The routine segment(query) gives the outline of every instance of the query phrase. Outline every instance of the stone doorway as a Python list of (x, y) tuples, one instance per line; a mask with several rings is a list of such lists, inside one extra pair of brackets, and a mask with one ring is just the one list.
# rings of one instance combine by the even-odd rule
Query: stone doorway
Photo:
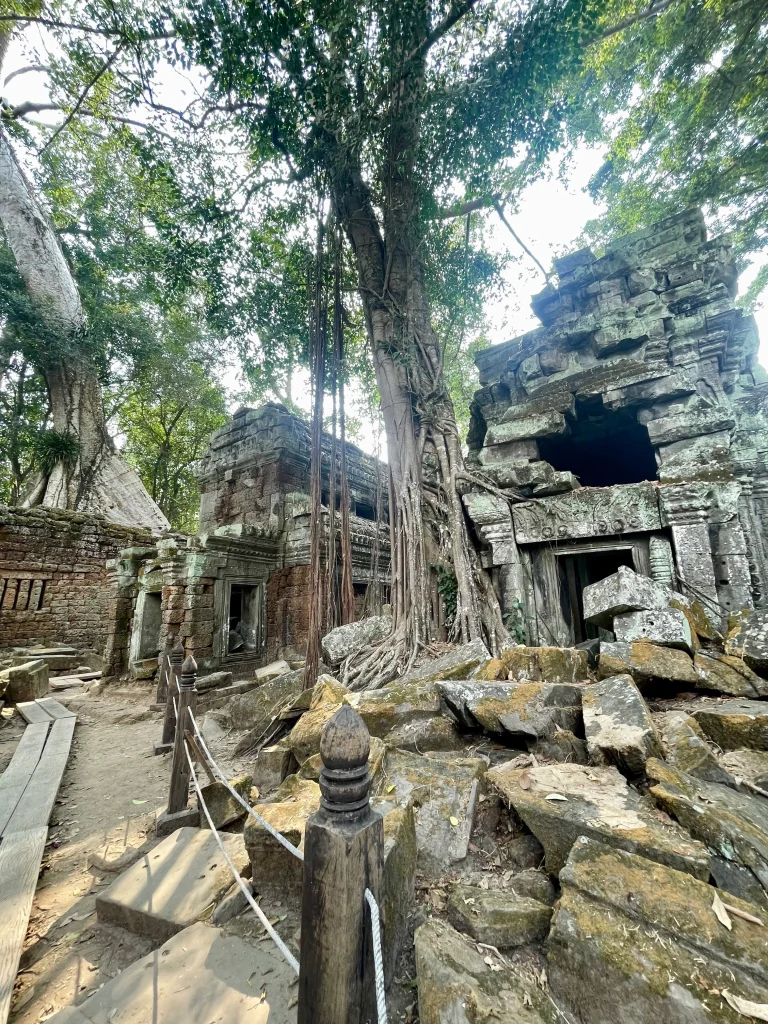
[(227, 644), (227, 654), (252, 654), (261, 650), (265, 643), (264, 626), (264, 588), (262, 583), (251, 584), (245, 583), (231, 583), (229, 590), (229, 596), (227, 616), (228, 635)]
[(606, 631), (584, 621), (583, 608), (583, 591), (586, 586), (599, 581), (616, 572), (621, 565), (636, 569), (631, 547), (615, 549), (575, 552), (556, 556), (560, 583), (561, 606), (564, 619), (571, 629), (574, 643), (581, 643), (589, 639), (605, 637)]

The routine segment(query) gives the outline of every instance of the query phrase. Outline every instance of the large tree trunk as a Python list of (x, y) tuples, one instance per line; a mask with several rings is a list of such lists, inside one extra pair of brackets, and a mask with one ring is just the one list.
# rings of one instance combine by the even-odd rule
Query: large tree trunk
[(101, 391), (95, 361), (88, 345), (85, 320), (77, 287), (53, 229), (20, 168), (6, 137), (0, 130), (0, 223), (29, 295), (45, 327), (47, 338), (39, 345), (35, 360), (49, 390), (54, 431), (74, 437), (78, 447), (76, 458), (57, 461), (46, 473), (39, 474), (24, 503), (100, 513), (117, 522), (160, 530), (170, 527), (167, 520), (146, 490), (135, 472), (120, 459), (106, 430)]

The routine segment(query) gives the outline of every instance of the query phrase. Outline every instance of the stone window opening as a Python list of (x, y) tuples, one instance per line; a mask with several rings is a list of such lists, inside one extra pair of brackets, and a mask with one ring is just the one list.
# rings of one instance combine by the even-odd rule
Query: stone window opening
[(26, 578), (8, 578), (0, 580), (0, 608), (5, 610), (24, 611), (38, 611), (42, 609), (46, 586), (46, 580), (38, 580)]
[(613, 633), (584, 621), (583, 606), (583, 591), (586, 586), (599, 581), (616, 572), (621, 565), (640, 571), (635, 563), (632, 547), (627, 547), (587, 551), (578, 551), (557, 554), (557, 564), (560, 587), (561, 610), (566, 624), (571, 630), (574, 644), (578, 644), (590, 639), (613, 640)]
[(604, 407), (600, 396), (576, 401), (576, 415), (567, 417), (571, 434), (539, 439), (539, 456), (560, 471), (570, 471), (577, 476), (582, 486), (599, 487), (633, 483), (657, 479), (656, 460), (646, 427), (638, 422), (635, 410), (609, 410)]
[(252, 584), (233, 583), (230, 586), (227, 616), (228, 631), (227, 654), (251, 654), (262, 649), (264, 645), (264, 589), (262, 583)]
[(162, 602), (160, 592), (144, 592), (140, 613), (138, 645), (136, 656), (134, 662), (158, 657), (160, 646), (160, 637), (162, 618)]

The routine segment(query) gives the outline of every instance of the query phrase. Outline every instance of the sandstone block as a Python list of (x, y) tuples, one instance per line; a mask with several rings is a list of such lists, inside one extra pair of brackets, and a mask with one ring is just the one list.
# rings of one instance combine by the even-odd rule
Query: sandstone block
[(331, 666), (338, 665), (345, 659), (368, 645), (377, 643), (385, 639), (392, 630), (392, 619), (388, 616), (373, 616), (337, 627), (324, 636), (321, 643), (323, 658)]
[(700, 681), (700, 676), (687, 652), (642, 641), (629, 642), (601, 642), (598, 669), (598, 674), (600, 678), (629, 673), (640, 687), (645, 683), (666, 681), (677, 685), (670, 688), (675, 691), (685, 688), (695, 689)]
[(712, 740), (724, 751), (751, 748), (758, 750), (768, 750), (768, 703), (750, 700), (734, 700), (721, 703), (697, 707), (692, 714), (708, 738)]
[(196, 689), (200, 692), (226, 687), (231, 685), (233, 677), (232, 672), (220, 671), (198, 677), (196, 683)]
[(685, 615), (678, 609), (668, 608), (659, 610), (630, 612), (615, 616), (613, 622), (613, 628), (617, 641), (626, 642), (643, 641), (692, 652), (694, 642), (689, 623)]
[(498, 659), (493, 659), (477, 672), (477, 678), (490, 680), (499, 679), (508, 679), (514, 681), (540, 681), (548, 683), (576, 683), (589, 679), (587, 651), (574, 648), (544, 647), (529, 647), (520, 645), (504, 649)]
[(739, 658), (714, 652), (705, 652), (701, 651), (694, 656), (694, 666), (699, 678), (697, 689), (723, 694), (735, 697), (751, 699), (768, 697), (768, 681), (754, 673), (743, 660)]
[[(246, 812), (242, 806), (232, 795), (223, 782), (210, 782), (201, 788), (204, 800), (213, 821), (214, 828), (220, 829), (232, 823), (245, 816)], [(231, 787), (248, 803), (252, 784), (252, 776), (245, 774), (229, 780)], [(204, 829), (211, 828), (201, 806), (200, 811), (200, 827)]]
[(290, 667), (285, 660), (279, 660), (256, 669), (254, 675), (258, 682), (265, 682), (286, 674), (290, 672)]
[(447, 910), (450, 922), (457, 929), (468, 934), (477, 941), (503, 948), (520, 946), (543, 940), (547, 936), (552, 911), (550, 907), (534, 899), (511, 892), (493, 891), (470, 885), (457, 885), (450, 894)]
[(462, 726), (476, 729), (480, 727), (490, 732), (531, 741), (553, 737), (559, 728), (573, 732), (580, 731), (582, 718), (581, 710), (582, 688), (573, 685), (536, 683), (504, 683), (440, 682), (439, 688), (443, 701)]
[(763, 608), (755, 610), (750, 614), (729, 634), (726, 649), (727, 653), (743, 659), (752, 669), (764, 675), (768, 675), (768, 609)]
[(610, 845), (618, 847), (705, 879), (709, 878), (709, 856), (704, 845), (694, 840), (678, 824), (661, 822), (653, 810), (626, 781), (615, 768), (587, 767), (569, 764), (519, 769), (502, 764), (487, 772), (486, 780), (518, 814), (545, 849), (547, 872), (557, 875), (564, 866), (573, 843), (582, 835)]
[(583, 591), (583, 604), (585, 621), (610, 629), (614, 617), (628, 612), (665, 609), (671, 596), (669, 590), (649, 577), (638, 574), (628, 567), (622, 565), (617, 572), (596, 583), (586, 586)]
[(424, 661), (400, 679), (400, 683), (426, 682), (440, 680), (469, 679), (475, 671), (489, 660), (490, 654), (481, 639), (463, 645), (459, 645), (444, 655), (437, 658)]
[(335, 714), (349, 690), (329, 675), (321, 675), (313, 688), (309, 710), (304, 713), (292, 730), (288, 738), (288, 742), (299, 764), (319, 751), (322, 731), (327, 721)]
[(4, 694), (5, 700), (11, 703), (20, 703), (35, 700), (46, 695), (49, 691), (49, 666), (45, 660), (40, 659), (4, 669), (0, 672), (0, 695)]
[(612, 764), (628, 776), (643, 776), (648, 757), (661, 755), (661, 746), (647, 706), (631, 677), (626, 674), (605, 679), (583, 689), (582, 702), (587, 747), (593, 763), (601, 765)]
[(734, 785), (733, 777), (721, 765), (708, 746), (703, 732), (696, 719), (682, 711), (671, 711), (656, 716), (664, 751), (664, 758), (671, 766), (684, 773), (704, 781), (720, 783), (724, 785)]

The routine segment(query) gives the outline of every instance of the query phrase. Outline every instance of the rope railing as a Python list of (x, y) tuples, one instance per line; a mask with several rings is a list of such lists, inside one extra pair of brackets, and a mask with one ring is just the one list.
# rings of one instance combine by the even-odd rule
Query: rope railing
[(387, 1024), (387, 1012), (385, 994), (385, 984), (381, 936), (381, 928), (379, 907), (370, 889), (366, 888), (364, 895), (370, 909), (375, 973), (377, 1014), (378, 1024)]
[(189, 715), (193, 728), (194, 735), (201, 745), (203, 752), (207, 758), (214, 774), (251, 818), (256, 821), (286, 849), (299, 860), (304, 861), (304, 853), (290, 843), (285, 837), (251, 807), (232, 786), (212, 756), (194, 716), (190, 709)]
[(270, 923), (266, 916), (252, 896), (226, 851), (218, 831), (214, 824), (201, 790), (186, 741), (184, 741), (184, 748), (194, 787), (200, 807), (203, 811), (220, 850), (236, 882), (261, 923), (291, 967), (299, 975), (299, 963), (293, 955)]

